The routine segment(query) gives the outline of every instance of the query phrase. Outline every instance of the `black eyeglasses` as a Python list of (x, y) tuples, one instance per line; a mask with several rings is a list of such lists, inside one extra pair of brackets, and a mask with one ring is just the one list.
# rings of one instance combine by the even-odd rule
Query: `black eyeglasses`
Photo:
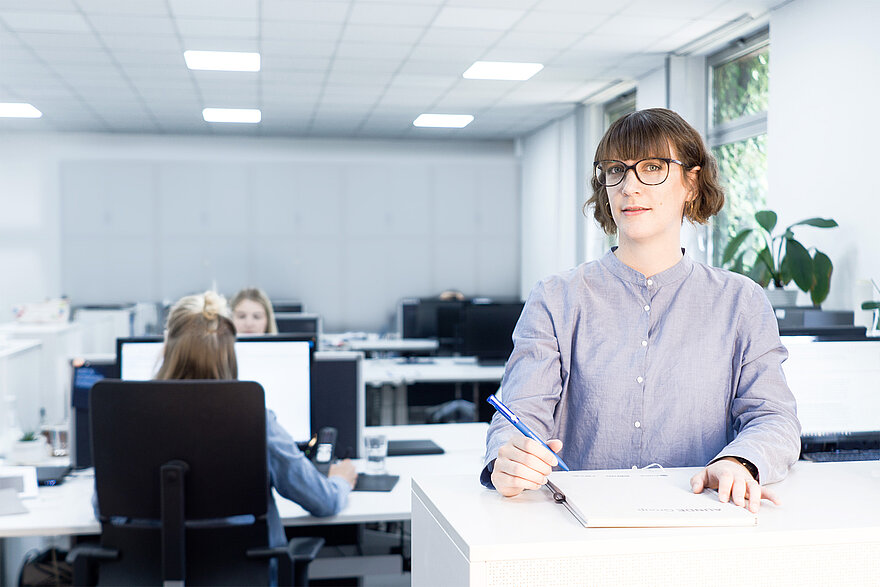
[(623, 162), (618, 160), (602, 160), (594, 162), (595, 177), (602, 186), (609, 187), (616, 186), (622, 182), (628, 170), (632, 169), (639, 181), (645, 185), (660, 185), (668, 178), (670, 164), (674, 163), (686, 167), (681, 161), (669, 158), (653, 158), (643, 159), (631, 165), (627, 165)]

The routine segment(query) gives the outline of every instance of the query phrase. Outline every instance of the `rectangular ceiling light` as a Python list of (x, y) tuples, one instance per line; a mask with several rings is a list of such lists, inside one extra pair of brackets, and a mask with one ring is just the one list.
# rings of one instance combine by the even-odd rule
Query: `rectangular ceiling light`
[(543, 64), (534, 63), (499, 62), (481, 61), (475, 61), (462, 75), (465, 79), (471, 79), (504, 80), (517, 81), (522, 81), (527, 80), (544, 68)]
[(0, 102), (0, 117), (13, 118), (38, 118), (42, 117), (42, 112), (29, 103), (4, 103)]
[(449, 114), (421, 114), (413, 121), (413, 125), (419, 127), (452, 128), (462, 128), (471, 123), (475, 117), (471, 115)]
[(250, 123), (259, 123), (261, 120), (261, 111), (258, 109), (243, 109), (221, 108), (204, 108), (202, 112), (204, 120), (208, 122)]
[(192, 70), (236, 71), (253, 72), (261, 71), (261, 57), (259, 53), (245, 52), (199, 51), (186, 50), (184, 56), (187, 67)]

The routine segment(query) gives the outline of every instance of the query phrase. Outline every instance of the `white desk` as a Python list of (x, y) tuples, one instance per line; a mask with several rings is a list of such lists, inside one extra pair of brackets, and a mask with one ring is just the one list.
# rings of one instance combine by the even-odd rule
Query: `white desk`
[[(841, 463), (797, 463), (786, 480), (772, 487), (784, 502), (779, 508), (764, 501), (756, 527), (584, 529), (565, 508), (554, 503), (546, 490), (528, 492), (509, 500), (481, 486), (475, 476), (447, 477), (417, 477), (413, 483), (412, 529), (413, 585), (517, 585), (521, 586), (620, 585), (718, 586), (767, 585), (880, 585), (880, 461)], [(685, 486), (696, 469), (670, 469)]]
[[(386, 467), (389, 473), (400, 475), (400, 479), (392, 492), (353, 492), (345, 509), (338, 515), (326, 518), (313, 517), (295, 503), (275, 495), (284, 524), (293, 526), (331, 524), (349, 524), (378, 521), (408, 520), (411, 514), (411, 475), (441, 474), (478, 476), (481, 468), (488, 425), (483, 423), (413, 426), (373, 427), (366, 428), (369, 433), (384, 433), (390, 439), (407, 439), (430, 438), (446, 450), (446, 454), (409, 457), (388, 457)], [(29, 512), (25, 514), (0, 516), (0, 537), (83, 535), (100, 533), (100, 526), (93, 514), (91, 499), (94, 485), (92, 473), (82, 471), (58, 486), (40, 488), (39, 497), (23, 501)]]
[(367, 386), (381, 388), (382, 398), (382, 413), (379, 421), (384, 425), (395, 424), (405, 424), (407, 420), (407, 386), (416, 383), (456, 383), (456, 392), (459, 396), (461, 384), (468, 383), (472, 384), (472, 399), (477, 406), (479, 399), (479, 382), (493, 382), (500, 383), (504, 373), (504, 365), (488, 366), (478, 364), (474, 357), (436, 357), (425, 360), (408, 361), (400, 359), (371, 359), (364, 361), (364, 381)]

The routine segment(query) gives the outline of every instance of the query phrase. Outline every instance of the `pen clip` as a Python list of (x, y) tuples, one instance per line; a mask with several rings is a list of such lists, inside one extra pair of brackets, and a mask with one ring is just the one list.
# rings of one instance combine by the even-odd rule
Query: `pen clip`
[(494, 395), (490, 395), (487, 399), (488, 404), (489, 403), (499, 411), (512, 423), (518, 422), (519, 420), (517, 416), (512, 412), (502, 403), (496, 399)]
[(548, 479), (546, 485), (553, 495), (553, 498), (556, 503), (563, 504), (566, 502), (566, 497), (564, 493)]

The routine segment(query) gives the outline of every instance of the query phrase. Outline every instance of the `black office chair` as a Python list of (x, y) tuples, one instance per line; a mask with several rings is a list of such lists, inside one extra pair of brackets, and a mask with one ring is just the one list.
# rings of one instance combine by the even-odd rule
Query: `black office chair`
[(102, 533), (99, 545), (81, 544), (72, 550), (68, 559), (74, 566), (75, 584), (142, 585), (174, 582), (193, 585), (255, 585), (271, 583), (271, 561), (276, 559), (278, 584), (307, 584), (307, 567), (325, 541), (317, 538), (295, 538), (286, 547), (270, 548), (266, 514), (271, 495), (268, 482), (264, 391), (258, 383), (233, 381), (122, 381), (105, 379), (95, 384), (90, 393), (91, 438)]

